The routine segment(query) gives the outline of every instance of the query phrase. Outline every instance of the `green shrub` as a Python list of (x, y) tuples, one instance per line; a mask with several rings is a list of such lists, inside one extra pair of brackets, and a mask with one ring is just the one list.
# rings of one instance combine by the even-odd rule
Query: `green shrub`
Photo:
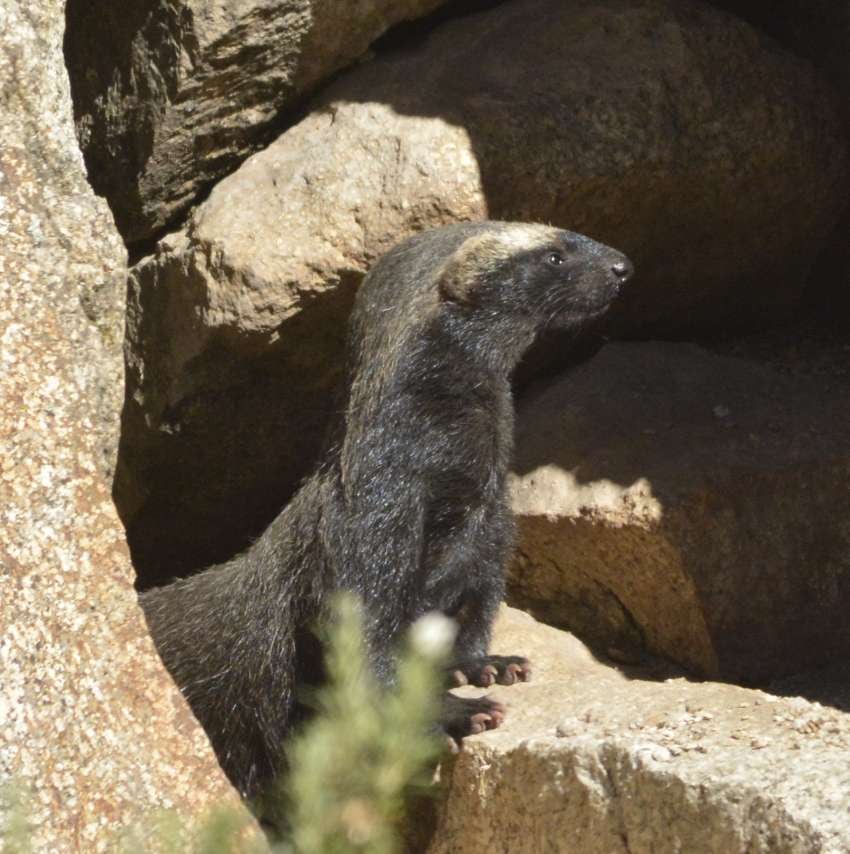
[(285, 785), (287, 811), (295, 850), (302, 854), (342, 854), (348, 852), (391, 854), (399, 849), (399, 825), (404, 813), (405, 801), (414, 789), (428, 785), (441, 745), (435, 726), (442, 689), (440, 669), (453, 637), (447, 619), (430, 615), (414, 627), (398, 664), (394, 691), (380, 691), (369, 668), (363, 642), (364, 633), (358, 606), (350, 597), (338, 601), (336, 622), (330, 633), (327, 660), (329, 681), (317, 696), (317, 714), (289, 749), (290, 773)]
[(28, 812), (24, 788), (18, 785), (8, 785), (0, 788), (0, 854), (31, 854), (32, 846), (30, 842), (31, 830), (28, 820)]
[[(287, 747), (289, 774), (261, 806), (285, 831), (281, 840), (271, 843), (254, 833), (244, 813), (227, 807), (212, 810), (205, 818), (189, 823), (174, 811), (161, 811), (124, 832), (114, 847), (123, 854), (255, 854), (261, 852), (309, 854), (392, 854), (401, 850), (402, 821), (409, 798), (428, 787), (441, 744), (435, 724), (443, 689), (441, 672), (453, 638), (453, 624), (443, 616), (427, 616), (414, 625), (399, 658), (393, 690), (379, 689), (368, 665), (361, 610), (353, 596), (343, 596), (335, 603), (333, 624), (327, 630), (326, 656), (328, 681), (310, 700), (317, 712)], [(0, 854), (31, 854), (30, 830), (25, 804), (10, 791), (0, 797)]]

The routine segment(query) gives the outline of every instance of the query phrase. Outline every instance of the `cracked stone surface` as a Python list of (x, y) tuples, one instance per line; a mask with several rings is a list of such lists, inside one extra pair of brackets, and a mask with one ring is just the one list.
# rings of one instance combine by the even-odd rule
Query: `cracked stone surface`
[(850, 715), (838, 708), (799, 697), (782, 697), (725, 684), (690, 682), (680, 676), (664, 678), (634, 669), (627, 675), (594, 659), (573, 636), (538, 623), (523, 613), (504, 608), (497, 625), (493, 649), (504, 654), (527, 653), (535, 666), (533, 682), (488, 691), (509, 705), (505, 721), (500, 729), (466, 739), (459, 755), (442, 768), (441, 777), (446, 790), (429, 854), (480, 852), (600, 854), (726, 854), (838, 854), (850, 848), (850, 770), (846, 758), (850, 742)]
[[(518, 414), (516, 455), (510, 489), (520, 528), (519, 553), (511, 568), (510, 599), (550, 623), (570, 628), (602, 649), (628, 658), (643, 648), (672, 659), (702, 675), (758, 683), (846, 657), (850, 651), (847, 604), (850, 599), (850, 423), (850, 390), (846, 376), (806, 372), (804, 358), (795, 374), (776, 365), (718, 355), (691, 344), (611, 343), (590, 361), (528, 396)], [(846, 366), (846, 351), (837, 356)]]
[(394, 24), (429, 13), (445, 0), (359, 0), (355, 5), (322, 0), (184, 0), (177, 2), (139, 0), (69, 0), (66, 51), (71, 72), (77, 128), (95, 190), (108, 199), (120, 231), (128, 243), (148, 238), (190, 206), (201, 192), (233, 169), (264, 142), (281, 112), (295, 108), (320, 82), (364, 54), (371, 42)]
[(203, 735), (158, 659), (137, 606), (125, 537), (109, 494), (122, 393), (121, 349), (125, 253), (105, 204), (88, 187), (72, 124), (70, 96), (61, 48), (64, 20), (62, 0), (9, 1), (0, 10), (0, 305), (0, 613), (0, 785), (11, 784), (24, 794), (33, 851), (65, 852), (114, 850), (120, 834), (158, 809), (172, 807), (192, 815), (213, 801), (234, 799)]

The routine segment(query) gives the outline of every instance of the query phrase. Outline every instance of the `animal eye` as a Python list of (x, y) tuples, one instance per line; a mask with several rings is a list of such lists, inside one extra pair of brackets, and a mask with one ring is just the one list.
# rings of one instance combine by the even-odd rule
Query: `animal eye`
[(559, 266), (565, 263), (565, 259), (563, 255), (559, 252), (551, 252), (546, 256), (547, 263), (553, 266)]

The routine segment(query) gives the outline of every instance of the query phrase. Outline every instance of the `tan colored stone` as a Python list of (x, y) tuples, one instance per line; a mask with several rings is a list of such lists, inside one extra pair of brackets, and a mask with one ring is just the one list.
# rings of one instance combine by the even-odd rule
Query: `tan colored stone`
[(4, 1), (0, 19), (0, 74), (3, 118), (0, 124), (0, 475), (0, 785), (11, 783), (26, 790), (33, 851), (105, 852), (133, 822), (149, 821), (154, 810), (171, 806), (193, 815), (215, 800), (233, 798), (204, 737), (158, 660), (137, 605), (123, 532), (111, 500), (108, 473), (114, 458), (121, 392), (121, 337), (125, 254), (107, 210), (87, 184), (73, 129), (69, 88), (62, 55), (63, 5), (62, 0)]
[(128, 243), (148, 238), (187, 209), (206, 187), (233, 169), (266, 140), (284, 110), (291, 110), (325, 79), (363, 54), (371, 42), (394, 24), (426, 14), (445, 0), (361, 0), (354, 5), (326, 0), (154, 0), (69, 0), (66, 51), (71, 73), (77, 126), (93, 187), (109, 200), (120, 231)]
[(655, 682), (636, 671), (628, 677), (596, 661), (570, 637), (507, 608), (497, 625), (494, 649), (504, 653), (531, 652), (536, 675), (531, 683), (489, 690), (508, 704), (508, 715), (500, 729), (467, 739), (459, 756), (441, 770), (446, 793), (429, 854), (501, 851), (522, 854), (557, 851), (566, 854), (673, 854), (732, 854), (745, 851), (761, 854), (838, 854), (850, 848), (850, 773), (846, 759), (850, 741), (850, 715), (800, 698), (781, 699), (762, 692), (722, 684), (689, 682), (679, 677)]
[(622, 299), (622, 318), (632, 328), (713, 327), (764, 319), (792, 301), (843, 200), (844, 142), (828, 93), (812, 70), (728, 15), (698, 4), (631, 0), (522, 0), (440, 26), (426, 41), (352, 69), (312, 103), (309, 115), (219, 184), (182, 232), (168, 237), (133, 273), (128, 338), (131, 400), (127, 412), (126, 474), (118, 492), (138, 565), (161, 577), (226, 558), (260, 532), (313, 463), (332, 404), (328, 395), (340, 363), (343, 325), (354, 288), (375, 257), (412, 232), (458, 219), (493, 218), (543, 220), (585, 232), (633, 255), (639, 273)]
[(518, 420), (516, 461), (511, 490), (521, 532), (519, 553), (511, 571), (511, 597), (543, 619), (570, 628), (611, 653), (629, 655), (642, 646), (704, 674), (735, 680), (765, 680), (848, 655), (850, 644), (846, 610), (850, 595), (850, 519), (843, 509), (850, 505), (850, 389), (810, 375), (795, 376), (747, 360), (717, 356), (692, 345), (651, 343), (607, 345), (596, 358), (527, 399)]

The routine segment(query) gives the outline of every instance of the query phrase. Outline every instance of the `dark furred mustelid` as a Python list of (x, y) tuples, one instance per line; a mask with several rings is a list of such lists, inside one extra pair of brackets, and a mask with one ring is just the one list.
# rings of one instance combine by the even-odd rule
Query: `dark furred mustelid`
[[(459, 621), (452, 673), (457, 681), (485, 685), (527, 680), (531, 667), (523, 657), (487, 656), (491, 625), (504, 588), (504, 568), (512, 546), (515, 526), (505, 497), (505, 480), (512, 451), (514, 414), (509, 377), (524, 351), (544, 327), (578, 330), (605, 311), (633, 270), (627, 257), (584, 236), (539, 225), (487, 222), (447, 226), (409, 238), (382, 257), (363, 281), (350, 322), (348, 398), (338, 436), (318, 468), (258, 540), (244, 554), (192, 577), (142, 594), (141, 601), (159, 652), (211, 739), (225, 772), (244, 795), (253, 797), (280, 771), (283, 740), (303, 712), (296, 699), (296, 685), (321, 678), (321, 656), (310, 629), (335, 589), (356, 591), (366, 608), (370, 660), (383, 683), (393, 681), (393, 655), (401, 635), (415, 619), (434, 609)], [(500, 724), (505, 709), (489, 697), (465, 701), (447, 694), (443, 727), (455, 738)]]

